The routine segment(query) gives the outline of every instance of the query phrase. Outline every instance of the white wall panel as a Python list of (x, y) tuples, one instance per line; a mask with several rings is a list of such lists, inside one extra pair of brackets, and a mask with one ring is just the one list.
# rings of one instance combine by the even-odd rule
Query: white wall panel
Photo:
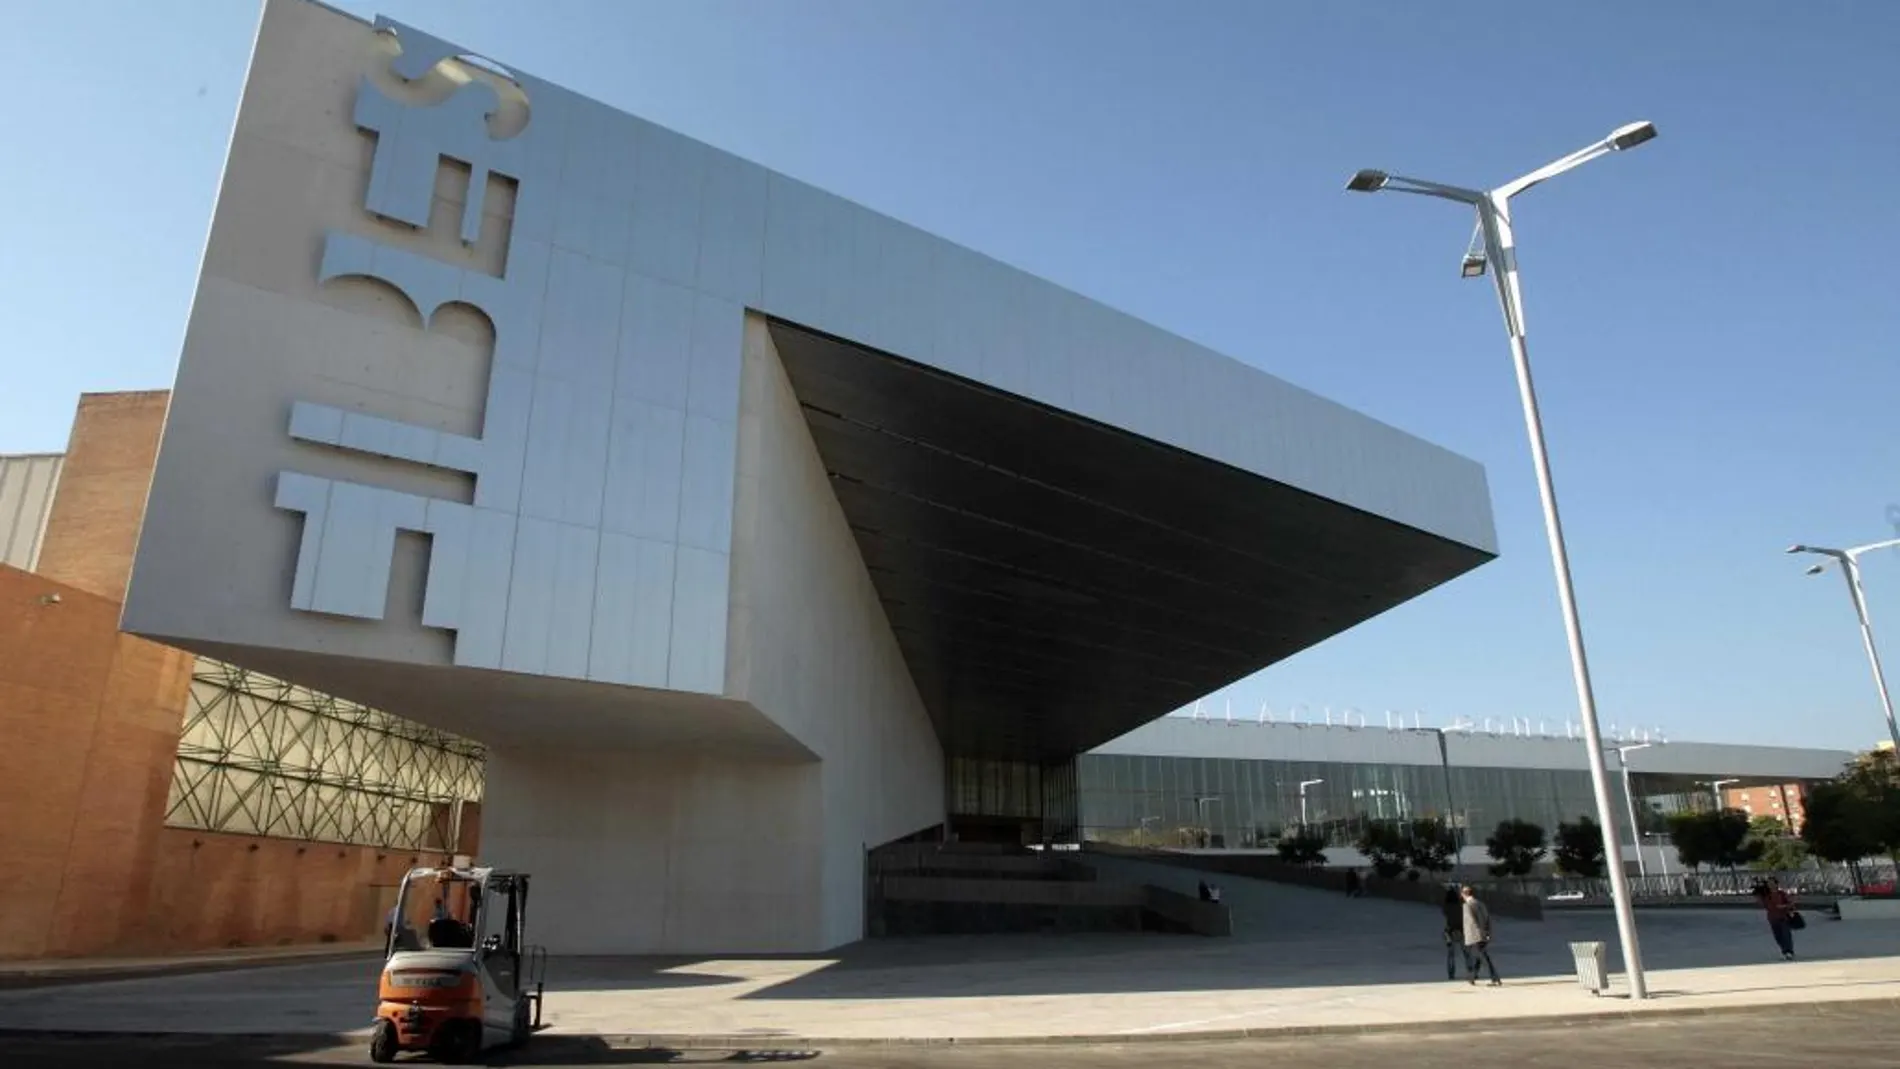
[(676, 552), (672, 626), (669, 639), (667, 684), (671, 689), (715, 694), (724, 692), (727, 605), (729, 586), (730, 562), (728, 555), (680, 544)]
[(670, 544), (679, 532), (686, 418), (682, 411), (625, 398), (617, 403), (611, 432), (602, 528)]
[(645, 275), (687, 287), (695, 286), (699, 260), (700, 214), (708, 150), (700, 144), (643, 121), (635, 120), (637, 127), (628, 267)]
[(766, 220), (767, 172), (758, 166), (723, 152), (708, 152), (700, 220), (700, 232), (696, 282), (698, 291), (747, 306), (757, 306), (761, 295)]

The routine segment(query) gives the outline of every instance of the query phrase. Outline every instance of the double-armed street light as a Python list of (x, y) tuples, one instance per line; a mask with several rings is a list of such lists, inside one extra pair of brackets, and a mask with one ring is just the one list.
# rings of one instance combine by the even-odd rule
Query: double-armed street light
[(1743, 782), (1738, 778), (1730, 778), (1728, 779), (1719, 779), (1709, 782), (1714, 802), (1715, 811), (1719, 813), (1726, 809), (1721, 791), (1723, 787)]
[(1900, 537), (1847, 549), (1837, 549), (1804, 545), (1792, 545), (1786, 552), (1819, 555), (1828, 558), (1809, 567), (1805, 574), (1816, 575), (1823, 573), (1830, 563), (1837, 563), (1841, 568), (1859, 623), (1864, 646), (1869, 659), (1885, 716), (1890, 738), (1900, 754), (1900, 726), (1896, 726), (1895, 714), (1875, 642), (1860, 579), (1859, 558), (1868, 552), (1900, 545)]
[(1651, 742), (1610, 747), (1617, 756), (1621, 770), (1622, 784), (1637, 856), (1638, 876), (1647, 876), (1642, 841), (1642, 829), (1637, 817), (1637, 809), (1633, 795), (1628, 754), (1651, 747)]
[(1633, 1000), (1647, 998), (1627, 875), (1624, 871), (1615, 813), (1567, 555), (1528, 356), (1524, 313), (1510, 206), (1511, 198), (1551, 178), (1603, 156), (1635, 148), (1658, 136), (1653, 123), (1639, 122), (1620, 127), (1601, 140), (1492, 190), (1478, 190), (1395, 175), (1379, 170), (1361, 170), (1346, 184), (1349, 191), (1410, 193), (1458, 202), (1476, 210), (1476, 233), (1460, 267), (1463, 277), (1481, 277), (1489, 270), (1496, 285), (1510, 341), (1565, 624), (1599, 821), (1604, 829), (1619, 937)]
[(1300, 782), (1298, 786), (1300, 810), (1300, 823), (1303, 834), (1308, 824), (1307, 807), (1307, 791), (1309, 787), (1325, 783), (1324, 779), (1313, 779)]

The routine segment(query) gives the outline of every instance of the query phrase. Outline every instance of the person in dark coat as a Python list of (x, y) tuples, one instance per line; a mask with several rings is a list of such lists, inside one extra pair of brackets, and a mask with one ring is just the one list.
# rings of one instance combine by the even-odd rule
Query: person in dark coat
[(1458, 887), (1447, 885), (1442, 905), (1443, 921), (1443, 936), (1446, 953), (1447, 980), (1455, 980), (1457, 976), (1457, 963), (1463, 944), (1463, 907)]
[(1489, 970), (1491, 986), (1501, 986), (1501, 979), (1488, 951), (1492, 938), (1492, 924), (1488, 908), (1476, 898), (1474, 889), (1468, 885), (1460, 888), (1462, 903), (1462, 936), (1468, 970), (1468, 982), (1474, 986), (1477, 982), (1480, 962)]

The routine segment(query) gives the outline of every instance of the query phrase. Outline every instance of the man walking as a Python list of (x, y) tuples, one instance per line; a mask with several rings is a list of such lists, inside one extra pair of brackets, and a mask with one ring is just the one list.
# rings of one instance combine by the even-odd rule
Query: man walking
[(1492, 938), (1491, 917), (1487, 907), (1477, 899), (1473, 888), (1467, 885), (1461, 887), (1463, 940), (1468, 971), (1468, 984), (1477, 985), (1480, 961), (1489, 970), (1491, 986), (1501, 986), (1501, 979), (1488, 951)]

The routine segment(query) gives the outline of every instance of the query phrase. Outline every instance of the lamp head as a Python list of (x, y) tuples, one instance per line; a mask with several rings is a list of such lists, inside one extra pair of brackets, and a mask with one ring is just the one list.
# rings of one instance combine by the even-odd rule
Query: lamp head
[(1656, 137), (1658, 132), (1653, 123), (1645, 121), (1626, 125), (1612, 132), (1607, 140), (1610, 148), (1615, 151), (1624, 151), (1638, 146)]
[(1466, 278), (1476, 278), (1481, 277), (1486, 273), (1487, 261), (1484, 253), (1474, 252), (1467, 252), (1463, 258), (1460, 271), (1461, 277)]
[(1810, 548), (1802, 544), (1796, 544), (1788, 547), (1785, 552), (1792, 554), (1806, 552)]
[(1358, 172), (1348, 181), (1346, 188), (1349, 191), (1371, 193), (1383, 189), (1389, 180), (1389, 175), (1385, 172), (1372, 169), (1365, 169)]
[(1817, 575), (1822, 574), (1825, 570), (1825, 565), (1817, 563), (1811, 566), (1805, 570), (1804, 574), (1809, 575)]

